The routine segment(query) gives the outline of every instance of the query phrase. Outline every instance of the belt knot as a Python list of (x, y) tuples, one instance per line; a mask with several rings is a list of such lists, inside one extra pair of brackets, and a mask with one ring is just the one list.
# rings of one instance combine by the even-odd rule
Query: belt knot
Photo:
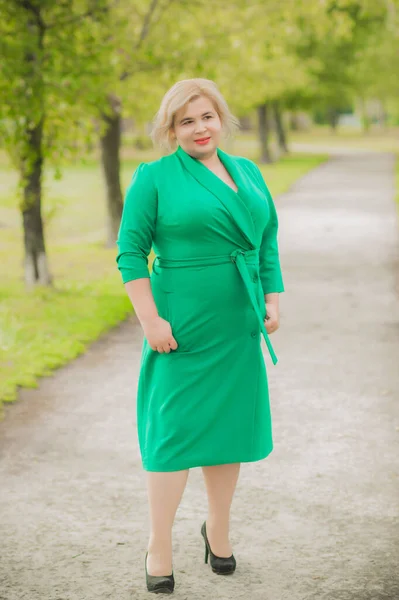
[(246, 250), (240, 249), (236, 249), (230, 253), (230, 260), (234, 263), (236, 263), (238, 258), (241, 256), (244, 258), (245, 262), (248, 262), (248, 258), (249, 259), (253, 259), (257, 257), (257, 253), (258, 253), (257, 249), (250, 249)]
[(245, 255), (245, 251), (240, 249), (235, 249), (230, 255), (231, 261), (234, 263), (236, 263), (238, 255)]

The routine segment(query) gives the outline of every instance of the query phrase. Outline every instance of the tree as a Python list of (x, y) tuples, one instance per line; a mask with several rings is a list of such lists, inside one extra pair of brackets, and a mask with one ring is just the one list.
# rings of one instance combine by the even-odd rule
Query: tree
[[(369, 99), (378, 99), (385, 108), (390, 107), (392, 112), (397, 115), (399, 114), (399, 105), (397, 100), (399, 96), (399, 80), (397, 76), (399, 69), (399, 55), (397, 50), (399, 43), (399, 2), (387, 2), (387, 10), (383, 19), (374, 22), (374, 26), (367, 36), (367, 42), (358, 48), (354, 57), (353, 74), (353, 83), (356, 96), (364, 107)], [(363, 109), (363, 123), (366, 132), (370, 123), (365, 109)]]
[(49, 285), (52, 280), (47, 259), (42, 213), (42, 178), (45, 164), (51, 164), (59, 169), (65, 156), (78, 152), (85, 144), (92, 125), (86, 118), (85, 103), (97, 103), (99, 83), (104, 79), (100, 66), (104, 45), (98, 37), (104, 7), (101, 0), (65, 0), (55, 3), (50, 0), (0, 0), (0, 32), (3, 67), (0, 76), (0, 139), (13, 164), (19, 170), (21, 197), (20, 206), (23, 222), (25, 257), (25, 281), (28, 286), (39, 284)]
[(311, 81), (308, 62), (303, 60), (297, 53), (297, 44), (302, 34), (298, 16), (306, 14), (308, 20), (320, 21), (319, 28), (323, 26), (324, 10), (317, 0), (310, 0), (306, 3), (299, 0), (288, 0), (283, 3), (269, 0), (265, 3), (250, 5), (241, 14), (242, 31), (231, 33), (231, 49), (228, 63), (221, 64), (217, 76), (234, 110), (241, 114), (255, 109), (258, 116), (258, 132), (260, 147), (260, 162), (269, 162), (273, 160), (269, 145), (272, 118), (273, 116), (281, 149), (286, 152), (287, 144), (282, 122), (281, 109), (287, 97), (307, 88)]
[[(298, 54), (306, 60), (316, 57), (310, 67), (310, 73), (313, 79), (312, 92), (306, 100), (325, 112), (333, 130), (336, 128), (340, 111), (352, 105), (354, 99), (360, 90), (361, 84), (358, 74), (359, 66), (359, 58), (373, 42), (373, 37), (376, 31), (380, 31), (384, 26), (387, 12), (384, 4), (374, 3), (369, 0), (329, 0), (326, 4), (326, 13), (328, 19), (325, 37), (320, 37), (311, 22), (302, 17), (303, 36), (298, 45)], [(370, 81), (370, 70), (367, 77)]]

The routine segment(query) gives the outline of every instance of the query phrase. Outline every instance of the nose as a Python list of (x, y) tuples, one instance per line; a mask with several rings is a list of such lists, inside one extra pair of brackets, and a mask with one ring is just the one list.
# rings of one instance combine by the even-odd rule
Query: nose
[(200, 121), (196, 123), (195, 130), (196, 133), (201, 133), (206, 131), (206, 127), (204, 123), (200, 120)]

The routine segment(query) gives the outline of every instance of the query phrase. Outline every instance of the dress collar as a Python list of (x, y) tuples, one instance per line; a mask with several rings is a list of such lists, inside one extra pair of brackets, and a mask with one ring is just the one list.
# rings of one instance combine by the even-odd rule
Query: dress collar
[(234, 181), (238, 189), (236, 192), (199, 160), (193, 157), (186, 152), (179, 146), (175, 153), (189, 173), (203, 186), (214, 195), (215, 195), (227, 210), (237, 227), (238, 227), (250, 248), (255, 248), (255, 233), (253, 220), (245, 198), (245, 189), (246, 183), (244, 175), (235, 157), (217, 148), (217, 153), (219, 158)]

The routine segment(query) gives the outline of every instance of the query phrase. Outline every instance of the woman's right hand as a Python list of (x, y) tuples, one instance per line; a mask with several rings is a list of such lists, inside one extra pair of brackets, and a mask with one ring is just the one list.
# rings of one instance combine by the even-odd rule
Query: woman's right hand
[(170, 353), (171, 350), (177, 350), (178, 344), (173, 336), (170, 323), (158, 315), (158, 316), (146, 322), (142, 323), (144, 334), (150, 346), (154, 351), (158, 351), (160, 353)]

